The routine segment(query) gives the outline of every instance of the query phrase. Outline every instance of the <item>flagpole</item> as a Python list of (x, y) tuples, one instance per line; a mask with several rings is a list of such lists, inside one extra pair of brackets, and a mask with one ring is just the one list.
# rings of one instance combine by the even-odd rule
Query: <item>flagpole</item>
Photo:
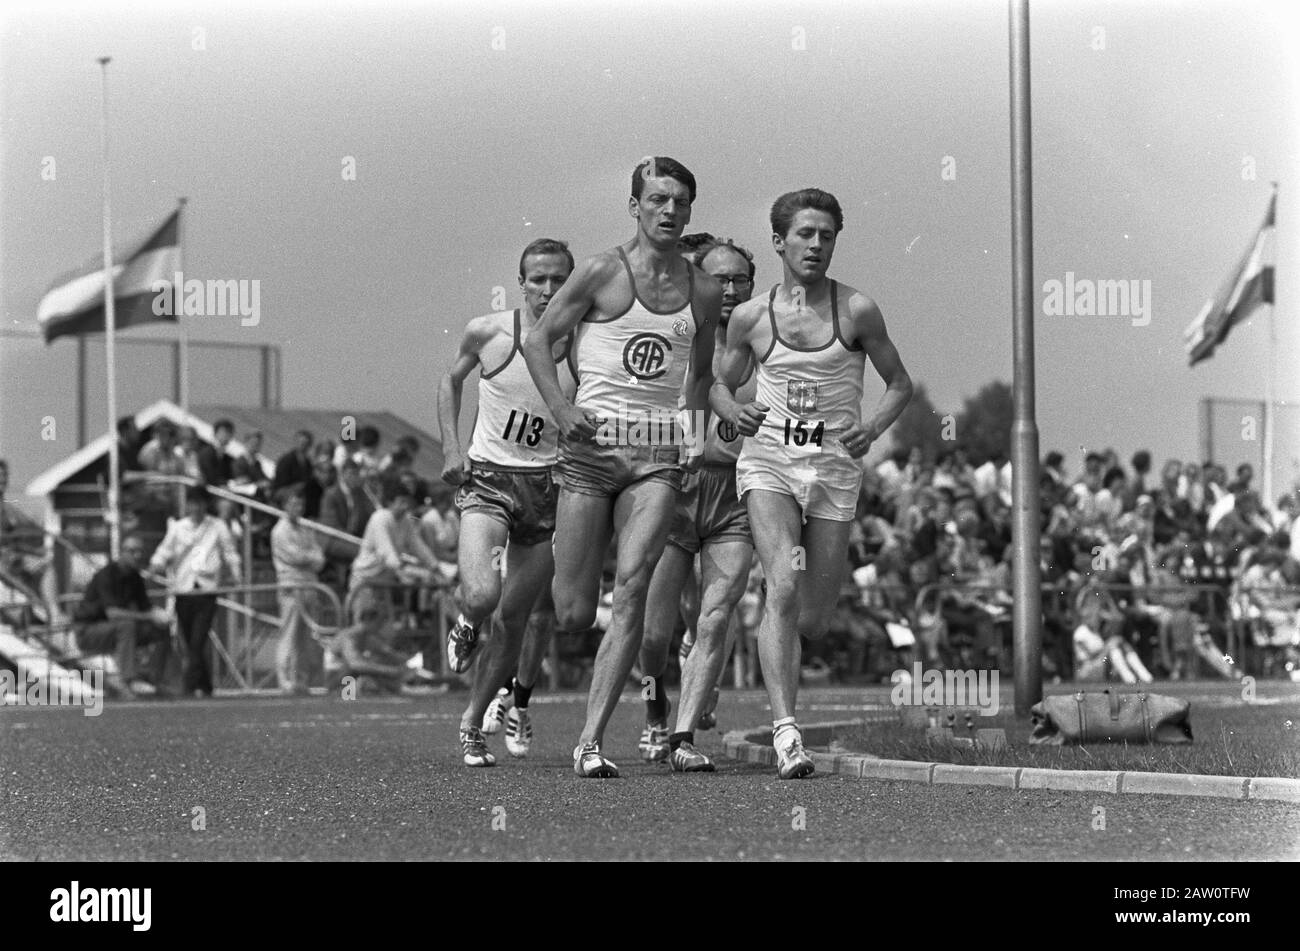
[(1031, 707), (1042, 699), (1042, 626), (1040, 576), (1040, 526), (1038, 433), (1035, 402), (1034, 298), (1033, 273), (1030, 57), (1028, 0), (1009, 0), (1009, 26), (1013, 345), (1013, 421), (1011, 434), (1012, 486), (1014, 705), (1017, 718), (1028, 719)]
[[(179, 338), (179, 356), (180, 398), (182, 410), (188, 414), (189, 408), (190, 382), (188, 348), (188, 331), (186, 323), (182, 319), (182, 288), (176, 287), (173, 291), (173, 301), (176, 311), (176, 316)], [(183, 275), (185, 246), (184, 237), (184, 211), (188, 199), (182, 196), (179, 200), (179, 208), (177, 222), (178, 272)]]
[(110, 558), (115, 561), (119, 558), (121, 538), (119, 492), (120, 455), (116, 427), (117, 411), (116, 394), (115, 339), (115, 316), (110, 199), (107, 66), (111, 57), (100, 57), (102, 81), (101, 131), (104, 173), (103, 186), (103, 254), (105, 289), (105, 333), (106, 341), (108, 431), (110, 438), (108, 499), (108, 522), (110, 530)]
[(1263, 510), (1271, 515), (1275, 501), (1273, 476), (1276, 385), (1276, 328), (1274, 315), (1276, 295), (1276, 262), (1280, 261), (1278, 250), (1278, 230), (1276, 224), (1276, 198), (1279, 184), (1273, 181), (1273, 226), (1271, 230), (1273, 245), (1271, 258), (1274, 263), (1274, 287), (1270, 289), (1267, 318), (1269, 338), (1264, 420), (1263, 472), (1262, 476)]

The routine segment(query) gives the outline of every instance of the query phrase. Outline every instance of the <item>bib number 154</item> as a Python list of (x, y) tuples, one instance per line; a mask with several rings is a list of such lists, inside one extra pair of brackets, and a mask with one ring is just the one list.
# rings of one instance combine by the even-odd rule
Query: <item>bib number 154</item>
[(788, 418), (784, 422), (784, 441), (786, 445), (804, 446), (809, 445), (822, 446), (824, 431), (824, 421), (818, 421), (815, 426), (810, 428), (805, 420), (794, 421)]

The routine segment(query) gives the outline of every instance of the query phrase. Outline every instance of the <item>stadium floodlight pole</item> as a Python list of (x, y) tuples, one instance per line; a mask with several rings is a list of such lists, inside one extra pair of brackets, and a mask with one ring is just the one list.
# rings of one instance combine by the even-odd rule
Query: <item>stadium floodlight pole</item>
[(1032, 245), (1032, 204), (1029, 25), (1028, 0), (1009, 0), (1013, 323), (1013, 417), (1011, 457), (1013, 472), (1013, 618), (1015, 701), (1015, 714), (1023, 719), (1042, 696), (1041, 653), (1040, 531), (1038, 433), (1035, 418), (1034, 344), (1033, 327), (1034, 303)]
[(110, 533), (110, 557), (114, 562), (119, 558), (121, 537), (119, 490), (120, 465), (119, 444), (116, 427), (117, 415), (115, 351), (115, 317), (110, 194), (108, 116), (108, 92), (107, 69), (111, 57), (100, 57), (102, 81), (102, 100), (101, 131), (103, 158), (103, 255), (105, 294), (105, 321), (108, 431), (110, 435), (108, 501), (108, 521)]

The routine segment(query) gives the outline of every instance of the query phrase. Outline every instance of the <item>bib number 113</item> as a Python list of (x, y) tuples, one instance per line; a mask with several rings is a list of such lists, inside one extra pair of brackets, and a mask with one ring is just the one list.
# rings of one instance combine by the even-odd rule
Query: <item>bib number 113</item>
[(804, 446), (810, 445), (822, 446), (824, 431), (824, 421), (817, 422), (815, 426), (810, 429), (806, 421), (800, 420), (795, 422), (787, 418), (784, 425), (784, 441), (786, 445)]
[(513, 440), (517, 443), (522, 443), (530, 447), (535, 447), (540, 442), (545, 425), (545, 419), (533, 416), (526, 412), (512, 409), (501, 437), (507, 441)]

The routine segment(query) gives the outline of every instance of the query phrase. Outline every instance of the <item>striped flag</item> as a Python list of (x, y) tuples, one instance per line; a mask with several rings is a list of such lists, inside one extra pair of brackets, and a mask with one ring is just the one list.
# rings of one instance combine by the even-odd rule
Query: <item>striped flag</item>
[(1275, 227), (1276, 191), (1271, 198), (1265, 218), (1254, 241), (1235, 270), (1216, 295), (1206, 303), (1196, 318), (1184, 331), (1185, 342), (1190, 366), (1212, 356), (1216, 347), (1226, 339), (1232, 327), (1250, 317), (1257, 306), (1274, 303), (1274, 266), (1264, 263), (1265, 246)]
[[(113, 263), (113, 274), (116, 330), (120, 330), (144, 323), (176, 320), (169, 306), (154, 306), (161, 293), (163, 301), (171, 301), (170, 287), (180, 267), (179, 208), (147, 239), (123, 261)], [(75, 336), (105, 331), (104, 296), (104, 273), (102, 264), (92, 264), (57, 280), (42, 298), (38, 310), (38, 321), (47, 344), (62, 336)]]

